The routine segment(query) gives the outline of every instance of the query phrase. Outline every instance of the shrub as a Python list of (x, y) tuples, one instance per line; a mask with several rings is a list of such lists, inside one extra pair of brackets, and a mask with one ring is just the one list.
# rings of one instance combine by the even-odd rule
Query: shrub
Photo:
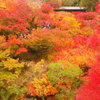
[(60, 100), (62, 97), (62, 99), (66, 97), (67, 99), (71, 99), (74, 98), (75, 94), (75, 89), (80, 86), (81, 82), (80, 78), (78, 78), (82, 75), (82, 71), (79, 67), (79, 66), (72, 64), (68, 62), (69, 63), (65, 63), (67, 64), (65, 65), (60, 62), (56, 62), (58, 63), (50, 63), (49, 66), (48, 76), (49, 76), (51, 82), (55, 88), (59, 91), (58, 93)]

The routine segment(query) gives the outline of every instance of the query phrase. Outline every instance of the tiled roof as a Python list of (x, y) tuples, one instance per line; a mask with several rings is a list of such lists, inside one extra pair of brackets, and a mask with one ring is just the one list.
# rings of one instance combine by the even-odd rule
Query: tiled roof
[(59, 9), (70, 10), (74, 10), (85, 9), (85, 7), (78, 7), (68, 6), (70, 7), (62, 6), (64, 7), (60, 7)]

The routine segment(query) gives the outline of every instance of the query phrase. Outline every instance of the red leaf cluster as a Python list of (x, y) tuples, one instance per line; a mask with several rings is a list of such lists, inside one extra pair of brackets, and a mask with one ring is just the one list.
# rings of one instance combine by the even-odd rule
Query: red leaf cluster
[(89, 70), (89, 74), (88, 77), (89, 81), (84, 85), (79, 88), (78, 93), (76, 97), (77, 99), (75, 100), (100, 100), (100, 76), (99, 78), (100, 74), (100, 61), (99, 63), (100, 59), (100, 57), (99, 55), (97, 63), (94, 65), (95, 66), (91, 68), (93, 69)]
[(100, 1), (96, 3), (96, 5), (95, 9), (97, 13), (100, 13)]

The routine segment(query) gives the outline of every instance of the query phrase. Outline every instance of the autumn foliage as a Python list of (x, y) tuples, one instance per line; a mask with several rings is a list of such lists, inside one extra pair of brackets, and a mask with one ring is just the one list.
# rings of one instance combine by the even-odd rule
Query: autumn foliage
[[(37, 6), (32, 6), (27, 2), (22, 0), (17, 0), (10, 6), (9, 6), (11, 2), (7, 3), (9, 5), (4, 9), (0, 7), (0, 99), (5, 100), (9, 100), (9, 98), (20, 100), (28, 99), (30, 98), (36, 100), (40, 99), (42, 100), (47, 99), (51, 96), (55, 97), (58, 100), (100, 100), (100, 60), (100, 11), (99, 2), (97, 2), (96, 11), (94, 12), (80, 12), (76, 13), (64, 12), (55, 12), (54, 9), (56, 5), (52, 4), (46, 3), (39, 5), (37, 10)], [(31, 3), (34, 4), (34, 2)]]

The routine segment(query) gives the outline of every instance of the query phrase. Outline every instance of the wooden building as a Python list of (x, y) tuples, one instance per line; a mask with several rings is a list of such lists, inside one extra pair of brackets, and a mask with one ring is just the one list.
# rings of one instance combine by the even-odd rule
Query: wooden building
[(67, 6), (69, 7), (63, 6), (65, 7), (61, 7), (57, 9), (54, 10), (57, 11), (61, 11), (74, 12), (86, 12), (86, 11), (85, 7), (79, 7)]

